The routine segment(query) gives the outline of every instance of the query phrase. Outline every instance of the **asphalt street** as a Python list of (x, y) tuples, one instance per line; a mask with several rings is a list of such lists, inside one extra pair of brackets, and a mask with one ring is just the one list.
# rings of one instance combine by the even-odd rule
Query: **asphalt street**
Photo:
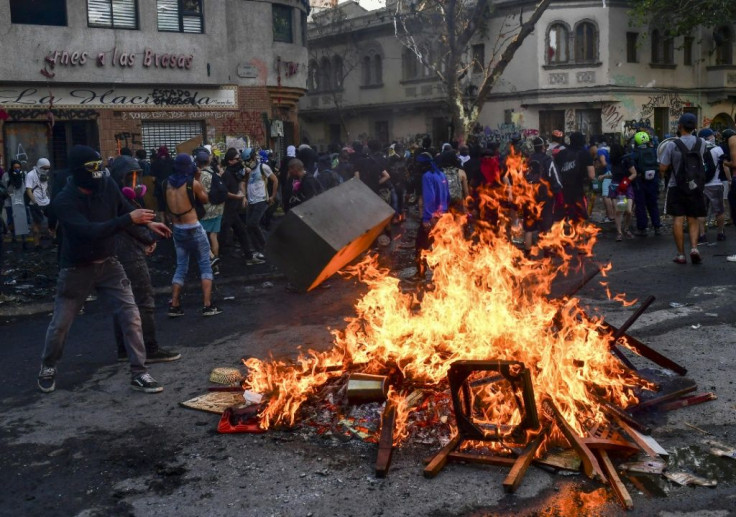
[[(224, 272), (217, 281), (217, 296), (224, 313), (214, 318), (201, 318), (196, 288), (183, 301), (187, 316), (174, 320), (165, 318), (166, 289), (159, 290), (157, 316), (161, 346), (179, 349), (184, 357), (176, 363), (152, 365), (151, 372), (166, 388), (161, 395), (146, 395), (129, 390), (127, 366), (116, 362), (111, 320), (100, 302), (91, 302), (74, 324), (59, 371), (55, 393), (42, 395), (35, 384), (49, 313), (2, 318), (0, 330), (2, 353), (0, 393), (1, 464), (5, 487), (0, 492), (0, 515), (193, 515), (356, 516), (616, 515), (624, 513), (606, 488), (579, 475), (562, 477), (531, 467), (517, 494), (505, 495), (501, 485), (506, 469), (452, 465), (433, 481), (421, 477), (422, 460), (434, 450), (413, 445), (396, 451), (390, 477), (378, 481), (371, 472), (376, 446), (356, 441), (345, 443), (313, 437), (298, 430), (254, 435), (217, 435), (217, 415), (181, 408), (178, 403), (206, 391), (210, 371), (217, 366), (236, 366), (244, 355), (294, 357), (298, 347), (325, 349), (331, 341), (328, 329), (340, 326), (364, 288), (350, 280), (332, 279), (331, 288), (304, 295), (287, 293), (285, 280), (277, 278), (264, 285), (267, 276), (232, 282)], [(614, 265), (607, 276), (612, 292), (625, 292), (628, 298), (658, 298), (629, 332), (688, 368), (701, 390), (717, 393), (718, 401), (652, 416), (653, 435), (670, 453), (676, 464), (719, 481), (717, 488), (679, 487), (663, 482), (650, 492), (628, 485), (635, 501), (631, 515), (730, 515), (736, 504), (736, 461), (710, 458), (702, 441), (711, 437), (736, 447), (736, 361), (734, 327), (736, 320), (736, 263), (726, 262), (725, 256), (736, 252), (736, 230), (727, 227), (728, 241), (700, 248), (705, 262), (699, 266), (673, 264), (674, 248), (670, 235), (615, 242), (611, 227), (605, 229), (595, 250), (597, 260)], [(578, 293), (582, 303), (614, 324), (621, 324), (633, 311), (608, 300), (597, 278)], [(634, 358), (636, 366), (657, 371), (654, 364)]]

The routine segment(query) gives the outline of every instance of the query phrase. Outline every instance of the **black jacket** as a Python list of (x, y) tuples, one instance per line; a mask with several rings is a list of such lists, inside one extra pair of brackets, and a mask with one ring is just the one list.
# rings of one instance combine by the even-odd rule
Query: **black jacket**
[(62, 191), (58, 193), (52, 202), (52, 207), (63, 229), (64, 236), (61, 249), (60, 264), (62, 268), (88, 264), (92, 262), (106, 259), (115, 255), (115, 233), (133, 225), (130, 213), (134, 209), (123, 196), (117, 185), (110, 178), (102, 178), (99, 190), (89, 195), (81, 192), (70, 177)]

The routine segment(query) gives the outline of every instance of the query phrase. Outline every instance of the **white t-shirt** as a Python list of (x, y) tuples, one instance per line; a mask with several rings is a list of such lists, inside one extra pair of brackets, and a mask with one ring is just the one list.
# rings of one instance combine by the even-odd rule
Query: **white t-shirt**
[(256, 168), (252, 170), (248, 178), (247, 191), (247, 199), (249, 204), (253, 204), (266, 201), (269, 197), (267, 190), (267, 183), (264, 178), (267, 180), (273, 173), (269, 166), (265, 164), (259, 164)]
[(35, 203), (39, 206), (44, 207), (50, 205), (48, 173), (47, 176), (47, 181), (43, 182), (40, 181), (38, 172), (34, 167), (26, 176), (26, 188), (31, 189)]
[(716, 170), (714, 176), (707, 182), (705, 186), (718, 186), (722, 185), (722, 181), (720, 180), (721, 166), (719, 163), (720, 158), (724, 153), (723, 149), (719, 146), (715, 146), (710, 149), (710, 153), (713, 160), (713, 162), (716, 166)]

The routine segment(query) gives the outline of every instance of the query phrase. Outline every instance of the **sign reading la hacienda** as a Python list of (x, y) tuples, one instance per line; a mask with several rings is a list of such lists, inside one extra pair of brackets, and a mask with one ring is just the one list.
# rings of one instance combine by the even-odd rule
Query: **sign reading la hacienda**
[(185, 70), (191, 69), (194, 55), (188, 54), (158, 53), (147, 47), (142, 53), (128, 52), (114, 47), (112, 51), (94, 52), (87, 51), (51, 50), (44, 59), (44, 66), (39, 72), (46, 77), (53, 78), (57, 74), (52, 70), (58, 67), (81, 67), (92, 61), (99, 67), (109, 66), (123, 68), (131, 68), (139, 64), (144, 68), (178, 69)]
[(5, 108), (22, 107), (92, 107), (125, 108), (156, 107), (199, 108), (233, 108), (237, 106), (237, 91), (234, 87), (189, 89), (181, 88), (119, 88), (89, 87), (59, 87), (43, 88), (32, 86), (0, 89), (0, 106)]

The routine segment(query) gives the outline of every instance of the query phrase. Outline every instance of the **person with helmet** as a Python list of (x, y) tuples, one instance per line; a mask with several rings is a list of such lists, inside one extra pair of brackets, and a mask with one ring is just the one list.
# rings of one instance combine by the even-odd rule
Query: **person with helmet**
[(645, 131), (639, 131), (634, 136), (634, 142), (635, 146), (631, 154), (625, 157), (626, 168), (635, 167), (636, 175), (633, 184), (635, 212), (637, 231), (637, 235), (641, 237), (647, 237), (648, 216), (650, 220), (656, 236), (661, 235), (661, 221), (658, 203), (659, 189), (659, 177), (658, 172), (659, 168), (656, 149), (651, 144), (649, 134)]
[[(702, 258), (698, 249), (699, 225), (698, 218), (705, 217), (706, 211), (702, 185), (693, 180), (688, 182), (681, 176), (691, 167), (695, 167), (699, 163), (702, 170), (702, 156), (705, 152), (705, 142), (694, 134), (697, 126), (697, 118), (691, 113), (683, 113), (678, 122), (678, 131), (681, 136), (664, 144), (661, 155), (659, 168), (661, 175), (665, 175), (671, 167), (672, 172), (669, 177), (665, 206), (667, 214), (673, 216), (673, 235), (678, 253), (673, 261), (678, 264), (688, 264), (684, 252), (684, 222), (687, 217), (691, 249), (690, 256), (692, 264), (701, 264)], [(695, 162), (687, 158), (693, 154), (700, 154), (700, 160)]]
[[(725, 241), (726, 237), (724, 231), (725, 220), (724, 189), (721, 179), (721, 170), (722, 166), (720, 158), (723, 154), (723, 150), (715, 144), (715, 132), (709, 128), (704, 128), (698, 133), (698, 137), (704, 139), (706, 143), (706, 151), (704, 156), (704, 160), (706, 171), (706, 182), (704, 188), (704, 193), (707, 207), (715, 216), (718, 230), (717, 237), (717, 241)], [(699, 243), (708, 243), (707, 234), (706, 217), (700, 218), (699, 229)]]
[(54, 391), (58, 363), (62, 356), (69, 330), (90, 292), (95, 289), (98, 295), (108, 300), (123, 329), (123, 337), (130, 364), (131, 388), (148, 393), (158, 393), (164, 389), (148, 372), (140, 316), (131, 287), (121, 263), (115, 258), (115, 235), (136, 225), (147, 226), (149, 230), (163, 237), (171, 237), (171, 232), (166, 225), (154, 221), (155, 214), (153, 210), (136, 209), (126, 200), (117, 185), (104, 174), (103, 162), (98, 152), (89, 147), (77, 145), (69, 152), (68, 161), (71, 178), (62, 191), (55, 196), (52, 207), (64, 232), (60, 257), (60, 269), (52, 319), (48, 327), (38, 380), (39, 389), (46, 394)]

